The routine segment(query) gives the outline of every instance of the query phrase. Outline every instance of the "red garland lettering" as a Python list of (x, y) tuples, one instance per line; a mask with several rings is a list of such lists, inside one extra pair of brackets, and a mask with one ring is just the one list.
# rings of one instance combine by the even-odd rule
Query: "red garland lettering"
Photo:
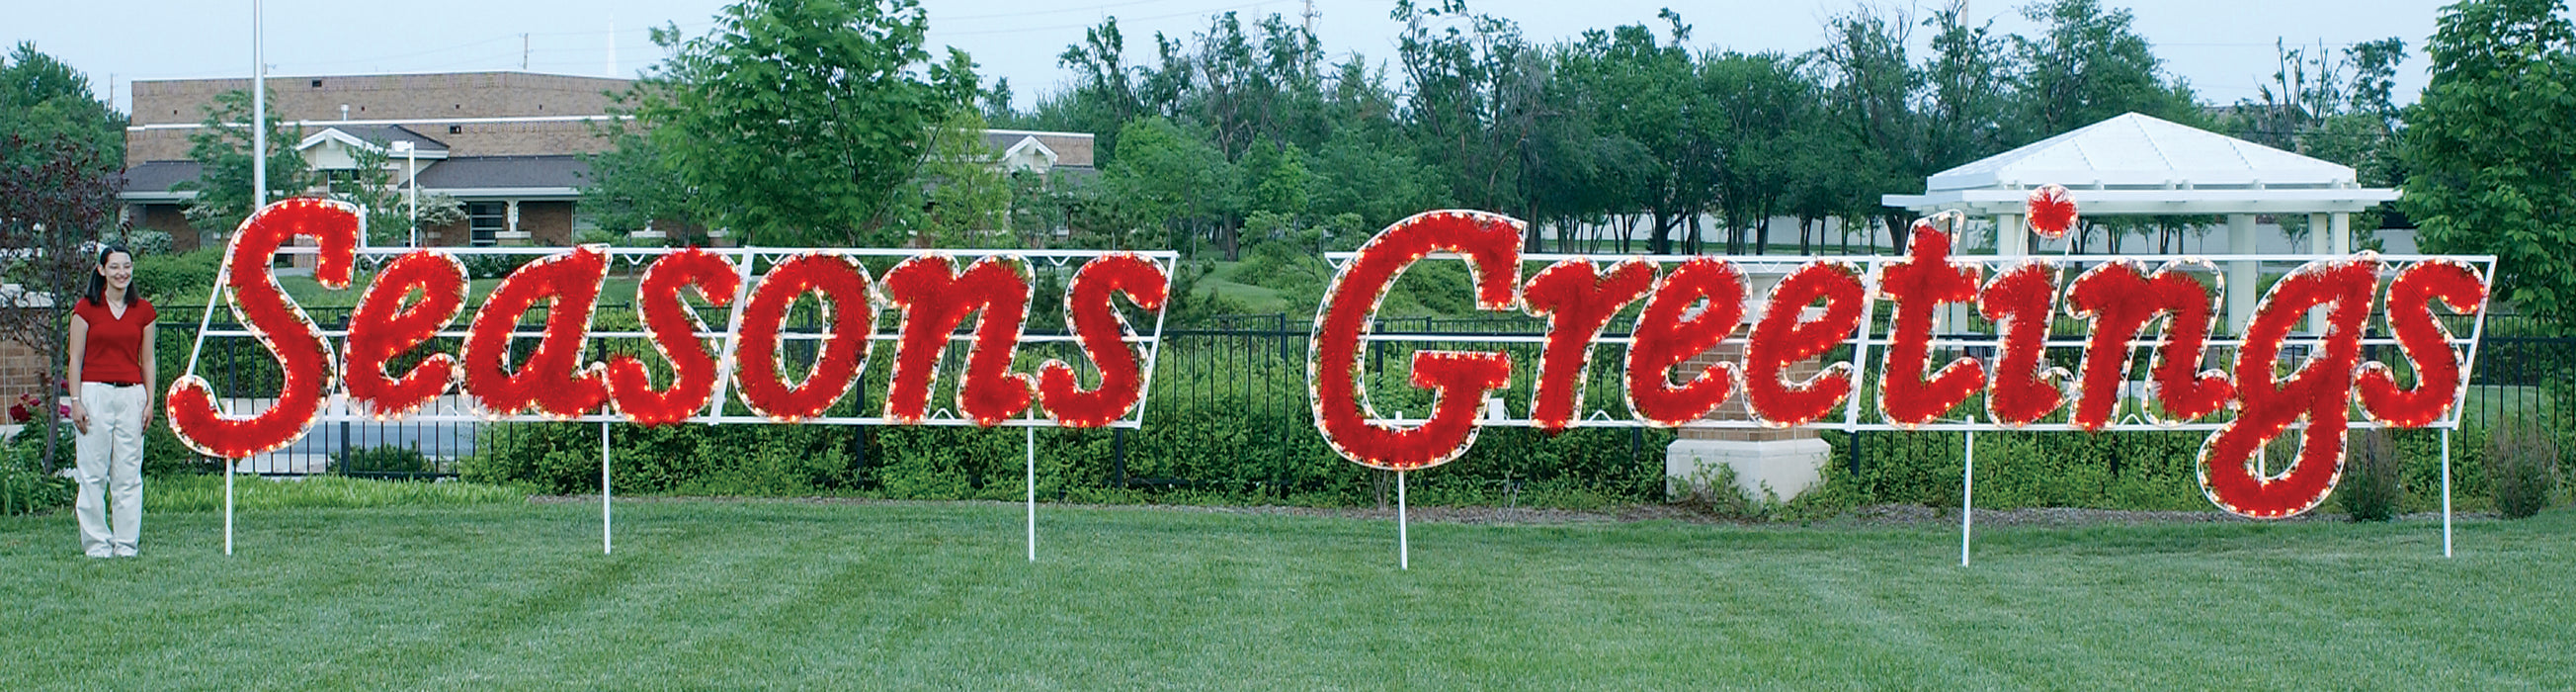
[(2047, 335), (2057, 293), (2055, 267), (2035, 260), (2014, 266), (1989, 283), (1979, 295), (1981, 313), (1996, 324), (2002, 339), (1987, 400), (1989, 416), (1999, 424), (2009, 427), (2021, 427), (2048, 415), (2063, 405), (2063, 395), (2057, 383), (2068, 374), (2061, 369), (2042, 370)]
[(1006, 371), (1016, 354), (1017, 336), (1023, 329), (1032, 290), (1028, 281), (1010, 263), (991, 257), (978, 260), (961, 273), (954, 271), (954, 261), (943, 253), (908, 259), (889, 270), (883, 283), (890, 302), (902, 306), (901, 339), (886, 405), (886, 416), (899, 422), (914, 423), (926, 417), (931, 384), (936, 378), (941, 350), (970, 313), (980, 313), (968, 354), (966, 370), (958, 388), (958, 409), (980, 425), (992, 426), (1026, 411), (1033, 396), (1030, 376)]
[(1509, 382), (1509, 354), (1492, 352), (1417, 351), (1411, 364), (1410, 384), (1435, 391), (1432, 415), (1422, 425), (1406, 428), (1383, 426), (1367, 420), (1376, 414), (1361, 397), (1357, 353), (1381, 301), (1400, 273), (1432, 252), (1455, 252), (1468, 261), (1480, 310), (1509, 311), (1518, 305), (1520, 221), (1484, 212), (1442, 211), (1422, 214), (1399, 221), (1370, 240), (1343, 268), (1325, 292), (1312, 343), (1310, 385), (1318, 428), (1329, 445), (1355, 463), (1391, 471), (1425, 468), (1451, 461), (1470, 447), (1479, 429), (1474, 417), (1486, 393)]
[[(1716, 363), (1702, 370), (1686, 384), (1674, 386), (1668, 370), (1718, 345), (1741, 322), (1744, 298), (1748, 291), (1747, 279), (1733, 264), (1704, 257), (1688, 260), (1666, 277), (1642, 310), (1628, 355), (1627, 385), (1632, 411), (1652, 425), (1675, 427), (1712, 412), (1730, 397), (1738, 375), (1736, 363)], [(1683, 310), (1706, 301), (1698, 314), (1684, 319)]]
[(2069, 190), (2060, 185), (2051, 183), (2032, 191), (2025, 204), (2025, 212), (2032, 230), (2045, 238), (2052, 240), (2062, 238), (2078, 224), (2078, 210)]
[(248, 418), (229, 417), (214, 409), (212, 388), (205, 380), (190, 373), (171, 383), (164, 404), (175, 431), (192, 450), (214, 457), (241, 458), (282, 448), (304, 434), (319, 413), (324, 393), (331, 389), (334, 369), (330, 350), (308, 315), (285, 294), (269, 268), (272, 257), (291, 237), (306, 236), (317, 238), (320, 252), (315, 277), (324, 288), (345, 288), (350, 282), (360, 221), (354, 204), (301, 197), (272, 204), (245, 220), (230, 242), (224, 260), (224, 284), (235, 314), (279, 362), (284, 380), (275, 405)]
[(632, 421), (648, 426), (680, 423), (711, 402), (718, 377), (718, 362), (697, 334), (707, 329), (682, 299), (682, 289), (693, 289), (702, 301), (719, 308), (733, 303), (742, 283), (736, 266), (722, 257), (693, 247), (665, 256), (648, 266), (638, 284), (638, 311), (650, 333), (654, 347), (672, 367), (675, 376), (668, 389), (653, 389), (645, 362), (634, 356), (622, 353), (611, 356), (607, 371), (612, 404)]
[(1896, 302), (1889, 346), (1884, 355), (1879, 404), (1888, 421), (1902, 427), (1927, 423), (1964, 402), (1986, 380), (1983, 362), (1963, 356), (1946, 365), (1928, 379), (1923, 376), (1938, 307), (1946, 303), (1967, 303), (1977, 299), (1978, 266), (1948, 261), (1951, 236), (1935, 228), (1929, 219), (1917, 221), (1912, 231), (1910, 259), (1886, 266), (1880, 290)]
[[(418, 250), (390, 262), (363, 294), (338, 351), (275, 281), (269, 260), (297, 235), (318, 239), (317, 281), (334, 290), (349, 286), (361, 222), (350, 204), (302, 198), (276, 203), (247, 219), (229, 244), (221, 277), (234, 313), (282, 366), (277, 403), (248, 418), (218, 413), (210, 384), (191, 373), (171, 383), (165, 405), (180, 439), (199, 453), (235, 459), (284, 447), (310, 428), (337, 380), (375, 417), (400, 417), (443, 394), (457, 381), (494, 416), (534, 409), (556, 419), (584, 415), (611, 403), (631, 421), (651, 425), (679, 423), (712, 406), (721, 368), (683, 291), (716, 308), (741, 302), (734, 379), (750, 409), (780, 421), (818, 417), (849, 391), (871, 350), (879, 300), (899, 310), (897, 350), (884, 412), (894, 423), (924, 422), (942, 353), (971, 316), (976, 316), (956, 406), (964, 417), (987, 427), (1028, 413), (1035, 399), (1064, 427), (1118, 425), (1144, 397), (1144, 373), (1117, 295), (1146, 311), (1165, 307), (1170, 278), (1154, 259), (1117, 252), (1087, 262), (1070, 281), (1063, 306), (1079, 347), (1100, 370), (1098, 387), (1084, 390), (1074, 366), (1049, 359), (1035, 376), (1010, 371), (1034, 292), (1018, 257), (986, 256), (961, 271), (948, 255), (918, 255), (898, 264), (876, 285), (850, 256), (817, 251), (784, 259), (743, 297), (742, 274), (725, 255), (694, 249), (669, 253), (645, 270), (635, 296), (649, 338), (675, 373), (667, 389), (653, 389), (645, 362), (626, 354), (585, 366), (580, 360), (608, 267), (607, 248), (588, 245), (530, 263), (503, 280), (474, 318), (458, 355), (433, 353), (398, 378), (383, 371), (388, 361), (426, 345), (462, 310), (467, 282), (457, 259), (442, 251)], [(1977, 263), (1951, 260), (1951, 235), (1918, 221), (1909, 255), (1883, 268), (1877, 288), (1895, 302), (1879, 404), (1888, 424), (1906, 428), (1937, 420), (1987, 383), (1989, 416), (2003, 427), (2027, 426), (2067, 406), (2063, 371), (2045, 367), (2049, 318), (2058, 303), (2088, 325), (2069, 424), (2080, 430), (2110, 429), (2128, 383), (2132, 346), (2160, 318), (2145, 418), (2174, 426), (2236, 407), (2201, 447), (2196, 460), (2203, 491), (2222, 509), (2253, 518), (2289, 517), (2316, 507), (2338, 480), (2352, 401), (2375, 423), (2409, 428), (2443, 424), (2464, 390), (2466, 359), (2433, 306), (2474, 317), (2490, 296), (2479, 269), (2439, 257), (2413, 261), (2386, 288), (2388, 323), (2414, 374), (2409, 387), (2385, 364), (2359, 359), (2382, 263), (2374, 253), (2307, 264), (2273, 286), (2251, 318), (2230, 373), (2201, 369), (2221, 295), (2195, 276), (2218, 273), (2207, 260), (2171, 261), (2151, 274), (2132, 259), (2094, 265), (2058, 291), (2058, 265), (2026, 261), (1979, 285)], [(1525, 310), (1548, 321), (1528, 423), (1553, 433), (1579, 424), (1591, 348), (1626, 305), (1644, 300), (1627, 354), (1626, 397), (1640, 423), (1686, 425), (1724, 404), (1739, 383), (1754, 419), (1769, 427), (1810, 424), (1845, 404), (1856, 389), (1852, 362), (1833, 362), (1802, 382), (1788, 381), (1789, 368), (1850, 345), (1866, 350), (1869, 285), (1853, 263), (1816, 259), (1788, 273), (1759, 309), (1739, 363), (1713, 363), (1676, 386), (1671, 370), (1726, 341), (1748, 307), (1746, 275), (1725, 259), (1691, 258), (1657, 281), (1651, 261), (1631, 258), (1601, 269), (1578, 256), (1521, 279), (1521, 221), (1483, 212), (1443, 211), (1409, 217), (1375, 236), (1341, 268), (1323, 297), (1310, 346), (1311, 399), (1320, 433), (1341, 456), (1376, 469), (1422, 469), (1455, 460), (1475, 442), (1485, 397), (1511, 383), (1513, 358), (1501, 351), (1416, 351), (1408, 382), (1431, 393), (1429, 416), (1408, 427), (1384, 422), (1366, 398), (1358, 355), (1388, 290), (1412, 264), (1446, 252), (1467, 262), (1479, 310)], [(1973, 303), (2001, 335), (1993, 363), (1960, 358), (1925, 378), (1936, 314), (1942, 303)], [(782, 381), (778, 334), (795, 300), (817, 293), (833, 320), (815, 368), (799, 384)], [(2327, 329), (2314, 354), (2285, 374), (2274, 363), (2297, 325), (2322, 308)], [(515, 372), (507, 354), (519, 319), (541, 302), (549, 304), (542, 340)], [(2257, 449), (2305, 420), (2301, 451), (2277, 473), (2255, 462)], [(2033, 197), (2034, 225), (2074, 221), (2051, 192)]]
[[(1784, 376), (1791, 364), (1827, 353), (1860, 326), (1867, 295), (1857, 270), (1849, 264), (1820, 261), (1801, 266), (1778, 284), (1746, 343), (1746, 398), (1754, 416), (1769, 425), (1783, 427), (1807, 424), (1822, 417), (1847, 398), (1854, 387), (1850, 362), (1832, 363), (1802, 383), (1789, 383)], [(1807, 308), (1820, 299), (1825, 302), (1820, 319), (1805, 320)]]
[[(605, 246), (582, 246), (566, 254), (550, 256), (522, 266), (504, 278), (474, 317), (462, 350), (467, 391), (481, 400), (486, 410), (498, 415), (510, 415), (533, 408), (551, 417), (571, 418), (599, 408), (609, 398), (602, 366), (583, 367), (580, 360), (599, 292), (608, 269)], [(520, 317), (541, 301), (550, 303), (539, 345), (516, 372), (507, 363), (513, 332)]]
[[(2298, 515), (2321, 503), (2339, 478), (2354, 369), (2358, 364), (2360, 332), (2368, 316), (2379, 263), (2375, 255), (2366, 252), (2354, 259), (2308, 263), (2274, 285), (2252, 318), (2236, 364), (2240, 414), (2213, 434), (2200, 449), (2198, 471), (2206, 495), (2219, 507), (2248, 517), (2277, 518)], [(2288, 380), (2276, 379), (2274, 361), (2290, 330), (2310, 309), (2329, 306), (2324, 344)], [(2286, 471), (2273, 475), (2253, 468), (2257, 450), (2302, 417), (2308, 421), (2299, 452)]]
[(2439, 420), (2462, 393), (2461, 356), (2450, 344), (2451, 332), (2431, 313), (2431, 301), (2439, 300), (2456, 312), (2467, 312), (2485, 304), (2485, 284), (2476, 270), (2458, 262), (2438, 260), (2414, 264), (2398, 274), (2388, 289), (2387, 318), (2416, 374), (2416, 387), (2402, 390), (2387, 365), (2376, 362), (2364, 364), (2357, 383), (2364, 411), (2383, 424), (2400, 427), (2421, 427)]
[[(778, 262), (753, 291), (745, 305), (733, 377), (745, 403), (754, 412), (778, 422), (793, 422), (820, 415), (847, 392), (863, 368), (876, 316), (867, 293), (869, 281), (864, 268), (846, 256), (807, 253)], [(830, 332), (813, 367), (802, 382), (792, 387), (781, 379), (785, 365), (781, 348), (781, 333), (787, 313), (797, 299), (811, 292), (821, 298)]]
[(1075, 370), (1061, 360), (1049, 359), (1040, 366), (1040, 390), (1043, 407), (1066, 427), (1102, 427), (1125, 416), (1143, 396), (1142, 383), (1137, 357), (1124, 338), (1133, 331), (1112, 301), (1114, 294), (1124, 294), (1130, 302), (1145, 310), (1160, 310), (1167, 296), (1168, 276), (1152, 262), (1135, 254), (1115, 253), (1091, 260), (1078, 270), (1067, 288), (1066, 318), (1099, 371), (1100, 387), (1081, 390)]
[(1558, 262), (1533, 275), (1522, 292), (1527, 313), (1550, 320), (1529, 416), (1537, 427), (1553, 434), (1569, 427), (1580, 405), (1593, 345), (1612, 318), (1625, 306), (1645, 295), (1655, 282), (1655, 265), (1640, 259), (1627, 259), (1611, 266), (1606, 275), (1597, 274), (1590, 260), (1577, 258)]
[(2134, 261), (2116, 261), (2098, 265), (2079, 276), (2067, 290), (2068, 315), (2092, 322), (2080, 369), (2079, 394), (2071, 425), (2093, 431), (2108, 424), (2128, 377), (2132, 341), (2160, 314), (2169, 320), (2156, 349), (2152, 372), (2156, 405), (2175, 417), (2170, 422), (2184, 422), (2220, 411), (2234, 394), (2234, 385), (2225, 372), (2199, 370), (2215, 318), (2215, 301), (2224, 291), (2213, 293), (2183, 268), (2195, 266), (2216, 276), (2215, 267), (2204, 263), (2171, 263), (2146, 276)]
[[(445, 353), (432, 353), (396, 380), (383, 370), (389, 359), (426, 343), (460, 314), (467, 296), (467, 272), (450, 252), (418, 251), (401, 256), (387, 266), (362, 296), (352, 314), (345, 343), (346, 386), (351, 400), (367, 404), (378, 420), (403, 417), (449, 389), (462, 377), (457, 358)], [(423, 297), (408, 306), (402, 304), (416, 290)]]

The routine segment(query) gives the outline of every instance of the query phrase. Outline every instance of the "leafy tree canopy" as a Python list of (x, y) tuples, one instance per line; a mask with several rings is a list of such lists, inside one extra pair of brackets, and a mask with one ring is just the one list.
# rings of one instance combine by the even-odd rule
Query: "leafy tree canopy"
[(952, 49), (945, 61), (934, 63), (923, 46), (928, 17), (916, 0), (748, 0), (726, 7), (709, 35), (683, 39), (675, 27), (656, 30), (655, 41), (673, 53), (626, 95), (658, 158), (686, 189), (694, 218), (741, 233), (747, 243), (775, 245), (858, 244), (867, 229), (882, 226), (898, 186), (913, 178), (931, 142), (931, 131), (954, 113), (975, 105), (977, 81), (967, 55)]
[(2407, 110), (2402, 152), (2410, 175), (2401, 207), (2420, 224), (2421, 238), (2429, 251), (2498, 254), (2499, 296), (2524, 310), (2565, 324), (2576, 320), (2576, 268), (2566, 258), (2576, 257), (2576, 137), (2567, 136), (2568, 123), (2576, 123), (2576, 33), (2560, 0), (2465, 0), (2445, 8), (2427, 48), (2432, 64), (2432, 78), (2418, 103)]

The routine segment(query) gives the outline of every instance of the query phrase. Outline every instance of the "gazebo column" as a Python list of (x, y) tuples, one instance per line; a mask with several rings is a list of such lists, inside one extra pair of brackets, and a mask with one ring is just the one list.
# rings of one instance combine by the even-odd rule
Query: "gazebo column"
[(2030, 254), (2029, 232), (2024, 227), (2022, 214), (1998, 214), (1995, 220), (1998, 238), (1997, 247), (1997, 254), (2003, 256), (2022, 256)]
[(2336, 255), (2349, 255), (2353, 250), (2352, 237), (2350, 231), (2350, 212), (2338, 212), (2331, 213), (2329, 226), (2331, 237), (2330, 252)]
[(2332, 253), (2332, 239), (2335, 233), (2330, 230), (2328, 215), (2323, 213), (2309, 213), (2308, 217), (2309, 239), (2309, 254), (2324, 255)]
[[(2255, 308), (2258, 296), (2259, 262), (2239, 260), (2228, 263), (2226, 283), (2228, 323), (2232, 334), (2242, 335)], [(2254, 214), (2228, 214), (2229, 254), (2250, 255), (2256, 251)]]
[[(2330, 222), (2327, 213), (2309, 213), (2308, 217), (2309, 237), (2309, 255), (2331, 256), (2341, 253), (2334, 248), (2340, 235)], [(2322, 334), (2325, 329), (2329, 308), (2319, 307), (2308, 311), (2303, 330), (2305, 334)]]

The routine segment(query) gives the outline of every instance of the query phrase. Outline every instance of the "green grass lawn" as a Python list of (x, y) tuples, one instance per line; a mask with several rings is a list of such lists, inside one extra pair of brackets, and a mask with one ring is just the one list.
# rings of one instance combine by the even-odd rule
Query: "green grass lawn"
[(2329, 521), (1980, 530), (1975, 567), (1957, 566), (1955, 527), (1741, 526), (1651, 523), (1532, 526), (1415, 525), (1412, 571), (1397, 571), (1390, 521), (1166, 509), (1042, 507), (1040, 562), (1023, 562), (1020, 508), (1014, 505), (685, 500), (620, 503), (616, 554), (601, 555), (596, 503), (245, 510), (235, 556), (220, 555), (220, 514), (182, 511), (148, 515), (144, 557), (110, 562), (80, 557), (69, 513), (0, 519), (9, 604), (0, 620), (0, 677), (10, 689), (309, 688), (1131, 688), (1135, 687), (1673, 689), (1960, 688), (2563, 689), (2574, 686), (2576, 512), (2557, 510), (2533, 520), (2463, 522), (2457, 559), (2440, 558), (2437, 524), (2357, 525)]

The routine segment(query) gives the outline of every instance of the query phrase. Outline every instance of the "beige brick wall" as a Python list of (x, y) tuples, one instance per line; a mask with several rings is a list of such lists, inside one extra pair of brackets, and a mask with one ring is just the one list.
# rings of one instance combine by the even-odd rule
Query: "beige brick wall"
[[(630, 80), (509, 72), (481, 72), (410, 75), (271, 77), (272, 108), (283, 120), (340, 120), (342, 104), (349, 105), (348, 118), (356, 120), (425, 120), (429, 119), (605, 115), (612, 99), (606, 93), (627, 88)], [(406, 126), (446, 143), (460, 156), (568, 153), (604, 150), (604, 140), (592, 136), (590, 124), (580, 122), (541, 123), (459, 124), (454, 133), (444, 124), (415, 124)], [(146, 80), (132, 83), (133, 125), (196, 124), (203, 120), (205, 106), (223, 91), (250, 88), (248, 79)], [(187, 159), (187, 129), (130, 130), (127, 163)]]
[(16, 341), (0, 341), (0, 413), (5, 413), (5, 407), (21, 393), (40, 393), (44, 374), (47, 370), (45, 360), (36, 350)]
[(139, 205), (141, 212), (136, 219), (136, 225), (142, 228), (161, 231), (171, 235), (173, 252), (186, 252), (198, 249), (200, 239), (198, 230), (193, 227), (185, 216), (181, 204), (145, 204)]
[(520, 203), (520, 230), (531, 233), (530, 244), (545, 247), (563, 247), (571, 244), (574, 202), (564, 201), (527, 201)]
[[(1807, 427), (1782, 429), (1701, 429), (1685, 428), (1676, 432), (1679, 439), (1760, 442), (1815, 438), (1817, 433)], [(1683, 367), (1674, 368), (1677, 373), (1695, 373), (1715, 363), (1726, 362), (1742, 363), (1743, 343), (1741, 338), (1729, 340), (1710, 350), (1688, 360)], [(1704, 418), (1708, 420), (1751, 420), (1743, 393), (1739, 388), (1731, 400)], [(1798, 382), (1821, 371), (1819, 362), (1813, 359), (1789, 365), (1785, 379)]]

